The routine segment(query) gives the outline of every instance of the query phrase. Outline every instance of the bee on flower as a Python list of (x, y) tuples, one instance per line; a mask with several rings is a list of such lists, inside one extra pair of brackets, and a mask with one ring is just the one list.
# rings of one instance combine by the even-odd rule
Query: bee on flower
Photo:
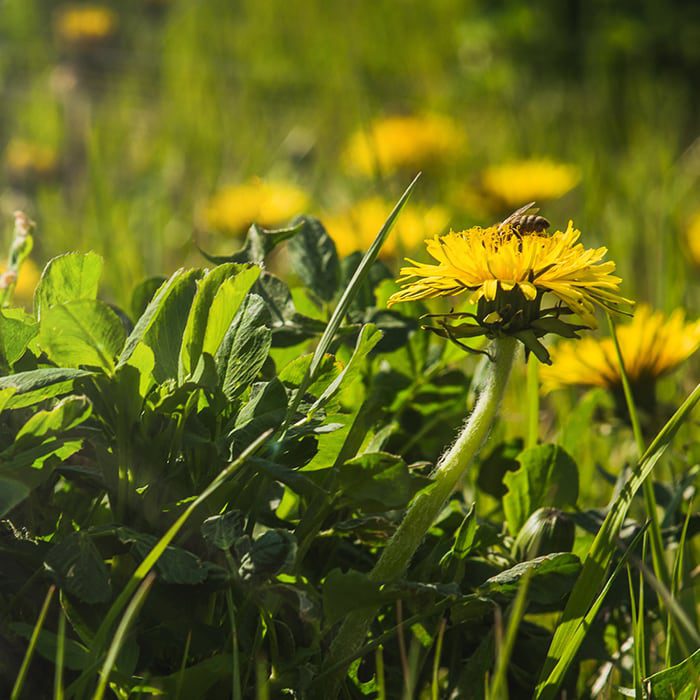
[[(642, 303), (637, 308), (631, 321), (618, 327), (616, 332), (625, 369), (635, 401), (648, 411), (652, 411), (655, 404), (655, 388), (658, 380), (676, 369), (700, 348), (700, 321), (686, 322), (684, 310), (678, 308), (668, 316)], [(541, 370), (543, 392), (549, 392), (571, 386), (592, 387), (601, 387), (611, 392), (622, 407), (624, 403), (622, 378), (614, 344), (612, 338), (595, 339), (587, 338), (576, 343), (563, 342), (552, 349), (552, 365)]]
[(366, 129), (360, 129), (351, 136), (344, 150), (342, 161), (347, 171), (356, 175), (371, 176), (377, 173), (390, 174), (401, 171), (415, 171), (448, 162), (461, 152), (466, 142), (463, 130), (451, 119), (442, 115), (428, 114), (408, 116), (389, 116), (376, 120)]
[(242, 184), (225, 186), (215, 193), (206, 205), (204, 212), (204, 222), (207, 228), (232, 236), (240, 235), (253, 223), (269, 228), (284, 224), (296, 216), (305, 212), (311, 202), (305, 191), (290, 182), (278, 180), (265, 181), (259, 178), (254, 178)]
[[(539, 339), (551, 333), (570, 338), (578, 337), (577, 331), (596, 327), (595, 307), (618, 311), (633, 302), (619, 295), (620, 278), (614, 275), (615, 262), (603, 260), (608, 250), (604, 247), (587, 249), (579, 241), (580, 233), (570, 221), (566, 230), (543, 235), (537, 231), (522, 231), (508, 223), (453, 232), (426, 240), (426, 249), (438, 264), (416, 262), (408, 258), (410, 265), (402, 268), (400, 282), (403, 288), (390, 297), (389, 304), (463, 294), (476, 306), (476, 313), (429, 314), (438, 325), (425, 327), (462, 345), (461, 339), (485, 335), (490, 338), (507, 335), (516, 337), (543, 362), (550, 364), (550, 355)], [(573, 314), (581, 320), (576, 324), (562, 319)]]
[[(379, 197), (371, 197), (358, 202), (348, 210), (339, 214), (325, 218), (324, 222), (335, 243), (339, 256), (345, 257), (356, 251), (363, 252), (368, 249), (386, 219), (387, 212), (391, 210), (392, 205)], [(427, 207), (416, 205), (406, 204), (396, 224), (394, 230), (382, 247), (379, 255), (385, 259), (392, 258), (400, 252), (415, 250), (430, 232), (443, 231), (447, 228), (450, 216), (446, 208), (437, 205)]]

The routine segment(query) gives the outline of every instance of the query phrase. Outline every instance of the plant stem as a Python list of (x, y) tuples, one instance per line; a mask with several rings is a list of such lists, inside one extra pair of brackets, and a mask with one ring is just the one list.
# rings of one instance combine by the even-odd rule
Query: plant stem
[[(487, 438), (500, 405), (513, 361), (517, 340), (507, 337), (494, 339), (493, 350), (494, 362), (473, 410), (455, 442), (441, 457), (432, 476), (433, 480), (431, 486), (417, 496), (409, 508), (401, 524), (385, 548), (379, 560), (369, 575), (370, 579), (383, 583), (395, 581), (401, 577), (428, 530), (465, 473), (467, 468)], [(329, 667), (356, 653), (364, 642), (369, 627), (376, 614), (376, 609), (355, 611), (346, 618), (332, 643), (327, 663)], [(322, 697), (335, 697), (337, 688), (346, 672), (346, 667), (341, 667), (325, 684)]]

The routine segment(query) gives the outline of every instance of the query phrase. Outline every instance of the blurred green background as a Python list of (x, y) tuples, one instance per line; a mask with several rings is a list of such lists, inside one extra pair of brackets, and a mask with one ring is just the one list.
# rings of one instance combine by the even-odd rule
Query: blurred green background
[(308, 198), (304, 208), (322, 218), (343, 219), (354, 203), (376, 195), (389, 202), (400, 194), (414, 173), (407, 167), (355, 174), (345, 153), (352, 134), (369, 134), (376, 120), (386, 116), (437, 114), (451, 120), (461, 136), (448, 156), (426, 167), (415, 202), (445, 208), (447, 225), (455, 229), (499, 220), (512, 208), (485, 192), (485, 168), (532, 157), (570, 165), (578, 174), (578, 184), (566, 194), (539, 201), (545, 215), (560, 229), (571, 219), (582, 229), (586, 245), (607, 245), (624, 279), (624, 293), (667, 310), (679, 305), (697, 308), (697, 265), (688, 236), (699, 205), (700, 5), (696, 2), (581, 0), (526, 3), (509, 0), (356, 1), (350, 0), (131, 0), (73, 5), (45, 0), (4, 0), (0, 17), (0, 148), (3, 154), (0, 199), (5, 236), (10, 239), (11, 212), (22, 207), (38, 222), (36, 264), (67, 250), (95, 250), (106, 256), (106, 295), (124, 304), (133, 285), (148, 274), (169, 273), (182, 264), (203, 263), (193, 241), (213, 252), (235, 249), (235, 230), (214, 231), (209, 202), (223, 186), (249, 182), (255, 177), (299, 187)]

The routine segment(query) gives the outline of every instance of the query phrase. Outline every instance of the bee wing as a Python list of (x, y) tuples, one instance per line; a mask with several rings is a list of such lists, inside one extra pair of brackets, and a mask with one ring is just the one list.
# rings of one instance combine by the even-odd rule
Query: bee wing
[(500, 226), (505, 226), (516, 220), (521, 216), (528, 213), (536, 214), (539, 210), (539, 208), (533, 208), (536, 202), (532, 201), (516, 210), (512, 213), (504, 220), (501, 222)]

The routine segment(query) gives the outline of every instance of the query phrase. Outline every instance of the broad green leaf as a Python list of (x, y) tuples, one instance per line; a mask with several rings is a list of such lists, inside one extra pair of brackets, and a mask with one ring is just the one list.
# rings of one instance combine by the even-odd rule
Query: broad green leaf
[(367, 512), (379, 512), (404, 507), (416, 493), (430, 483), (430, 479), (412, 474), (402, 458), (385, 452), (367, 453), (345, 462), (339, 470), (339, 485), (345, 499), (351, 503)]
[(11, 367), (24, 354), (30, 342), (39, 333), (39, 326), (33, 318), (21, 310), (15, 309), (3, 309), (0, 313), (0, 364), (3, 360)]
[(0, 414), (5, 408), (5, 407), (17, 390), (13, 387), (7, 387), (0, 390)]
[[(88, 648), (73, 639), (67, 638), (63, 640), (64, 649), (63, 660), (65, 668), (72, 670), (81, 670), (87, 667), (89, 660)], [(36, 650), (42, 657), (51, 662), (55, 661), (58, 638), (53, 632), (41, 629), (37, 641)], [(15, 622), (8, 625), (9, 629), (14, 633), (25, 639), (29, 639), (33, 632), (34, 628), (26, 623)]]
[(301, 228), (288, 244), (289, 255), (294, 271), (319, 298), (327, 302), (333, 299), (338, 289), (340, 280), (340, 264), (334, 243), (319, 220), (311, 217), (300, 217), (293, 222)]
[(164, 691), (165, 697), (174, 698), (179, 697), (183, 700), (190, 698), (203, 698), (207, 697), (208, 692), (213, 686), (224, 687), (231, 677), (233, 671), (231, 652), (219, 654), (178, 671), (169, 676), (152, 678), (149, 680), (149, 684)]
[(227, 440), (247, 444), (258, 435), (266, 430), (278, 428), (284, 419), (287, 406), (287, 394), (281, 382), (276, 378), (269, 382), (254, 384), (248, 401), (241, 409), (236, 418), (233, 431), (227, 436)]
[(58, 585), (67, 593), (74, 596), (85, 603), (93, 604), (107, 601), (111, 595), (111, 587), (107, 568), (98, 550), (90, 537), (83, 532), (76, 532), (67, 537), (54, 546), (47, 556), (45, 563), (47, 568), (53, 575)]
[(269, 253), (282, 242), (296, 235), (300, 228), (299, 225), (281, 229), (265, 229), (254, 223), (247, 232), (243, 247), (236, 252), (229, 256), (217, 256), (208, 254), (200, 248), (199, 249), (206, 259), (216, 264), (235, 263), (252, 263), (258, 265), (262, 264)]
[(181, 346), (179, 362), (179, 379), (182, 383), (194, 370), (202, 353), (205, 352), (214, 357), (231, 323), (243, 300), (260, 273), (260, 268), (256, 266), (247, 266), (228, 263), (217, 267), (207, 273), (199, 282), (186, 325)]
[(174, 273), (168, 281), (162, 285), (137, 322), (132, 332), (127, 339), (118, 362), (118, 367), (127, 363), (134, 364), (130, 361), (139, 345), (145, 345), (153, 351), (155, 362), (153, 369), (153, 376), (156, 382), (161, 383), (169, 378), (176, 379), (178, 375), (178, 366), (181, 343), (190, 308), (196, 291), (197, 278), (201, 276), (201, 270), (195, 269), (187, 271), (181, 269)]
[(97, 300), (79, 300), (54, 305), (44, 310), (41, 317), (39, 342), (41, 347), (55, 364), (66, 367), (98, 367), (110, 373), (114, 370), (115, 358), (123, 347), (126, 335), (124, 327), (116, 313), (106, 304)]
[(31, 487), (25, 483), (15, 479), (0, 475), (0, 519), (8, 513), (16, 506), (20, 504), (31, 492)]
[(697, 692), (700, 685), (700, 649), (679, 663), (654, 674), (643, 680), (648, 697), (654, 700), (691, 700), (697, 696)]
[(201, 527), (202, 537), (218, 549), (224, 551), (228, 550), (243, 533), (244, 517), (243, 513), (238, 510), (231, 510), (221, 514), (208, 518), (202, 523)]
[[(203, 582), (208, 577), (208, 569), (199, 558), (190, 552), (179, 547), (169, 546), (165, 550), (155, 565), (163, 582), (174, 584), (196, 585)], [(132, 552), (139, 563), (147, 556), (159, 539), (152, 535), (141, 533), (121, 526), (117, 531), (117, 535), (122, 542), (132, 544)]]
[(148, 305), (162, 285), (166, 282), (168, 278), (163, 276), (156, 276), (145, 279), (136, 286), (131, 295), (129, 310), (132, 318), (134, 321), (138, 320), (145, 311)]
[(44, 312), (52, 306), (72, 301), (83, 300), (94, 300), (97, 296), (99, 283), (104, 263), (103, 259), (94, 252), (82, 253), (73, 252), (56, 257), (49, 261), (42, 274), (34, 296), (35, 311), (40, 322)]
[(79, 396), (75, 397), (68, 397), (60, 401), (52, 409), (39, 411), (30, 417), (17, 434), (13, 448), (13, 452), (18, 452), (33, 444), (38, 444), (51, 437), (59, 436), (84, 422), (92, 414), (92, 406), (86, 397)]
[(235, 398), (254, 380), (267, 358), (271, 344), (270, 318), (266, 306), (260, 297), (251, 293), (245, 299), (224, 337), (215, 358), (218, 368), (220, 383), (224, 394), (230, 399)]
[(270, 578), (276, 574), (294, 559), (296, 548), (296, 541), (293, 534), (285, 530), (276, 529), (267, 531), (255, 539), (250, 550), (242, 557), (239, 569), (239, 573), (244, 580), (254, 579), (258, 580)]
[(516, 535), (529, 516), (540, 507), (549, 506), (560, 508), (575, 505), (578, 497), (578, 468), (572, 458), (562, 449), (555, 445), (541, 445), (524, 450), (518, 457), (520, 467), (517, 471), (505, 473), (503, 481), (509, 490), (503, 498), (503, 506), (509, 529), (512, 535)]
[(388, 596), (382, 592), (381, 584), (370, 579), (367, 574), (352, 570), (343, 573), (340, 569), (333, 569), (325, 578), (322, 589), (323, 599), (324, 621), (325, 627), (330, 627), (342, 619), (351, 611), (361, 609), (372, 609), (384, 603)]
[(618, 536), (634, 496), (663, 454), (680, 427), (690, 416), (700, 398), (699, 384), (658, 434), (637, 464), (610, 508), (601, 528), (595, 538), (586, 558), (579, 578), (569, 598), (561, 620), (555, 631), (536, 689), (535, 698), (549, 700), (555, 697), (559, 687), (584, 638), (586, 629), (585, 620), (587, 613), (605, 585), (608, 566), (618, 546)]
[(20, 408), (30, 406), (47, 399), (71, 392), (74, 388), (76, 380), (92, 376), (91, 372), (79, 369), (61, 368), (43, 368), (39, 369), (23, 372), (0, 378), (0, 391), (7, 388), (13, 388), (16, 392), (6, 401), (5, 408)]

